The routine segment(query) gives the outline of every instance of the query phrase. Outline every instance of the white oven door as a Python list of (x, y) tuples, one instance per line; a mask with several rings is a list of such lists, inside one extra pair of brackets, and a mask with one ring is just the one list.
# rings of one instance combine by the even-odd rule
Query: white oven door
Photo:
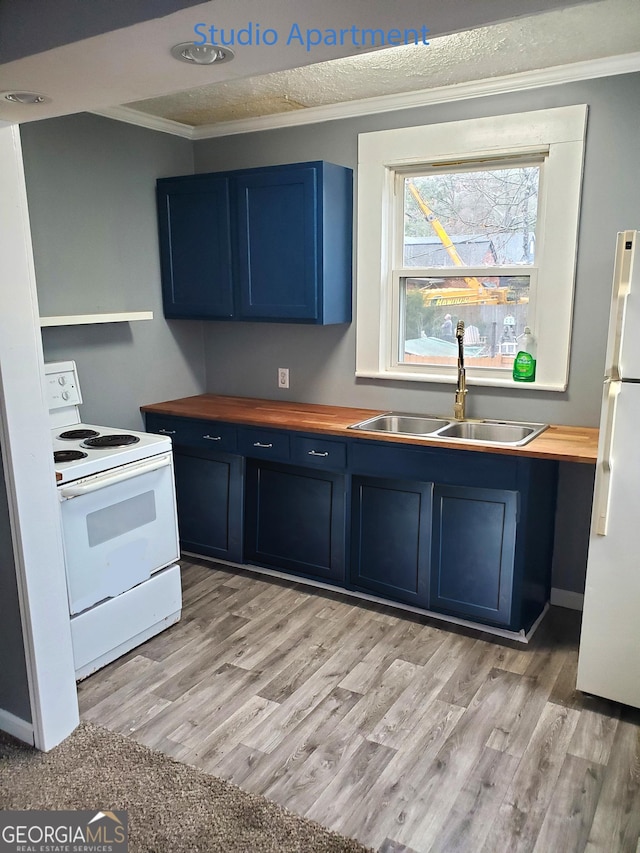
[(105, 599), (118, 595), (147, 579), (151, 574), (178, 559), (179, 553), (172, 454), (165, 453), (157, 456), (72, 482), (59, 488), (68, 591), (71, 614), (78, 613)]

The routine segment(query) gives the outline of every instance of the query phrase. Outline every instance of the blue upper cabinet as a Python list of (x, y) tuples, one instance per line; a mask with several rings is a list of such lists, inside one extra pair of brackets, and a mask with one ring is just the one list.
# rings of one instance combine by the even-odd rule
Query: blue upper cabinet
[(229, 181), (226, 177), (202, 176), (197, 182), (189, 178), (166, 179), (158, 181), (157, 193), (161, 268), (164, 312), (167, 318), (232, 318), (234, 312), (230, 217)]
[(319, 286), (322, 271), (318, 256), (322, 249), (322, 208), (319, 204), (318, 180), (322, 167), (313, 165), (238, 175), (234, 183), (237, 203), (238, 275), (240, 310), (243, 318), (260, 319), (290, 319), (317, 322), (321, 315), (322, 290)]
[(157, 181), (164, 305), (166, 317), (333, 324), (351, 322), (352, 234), (352, 170), (340, 166), (319, 161)]

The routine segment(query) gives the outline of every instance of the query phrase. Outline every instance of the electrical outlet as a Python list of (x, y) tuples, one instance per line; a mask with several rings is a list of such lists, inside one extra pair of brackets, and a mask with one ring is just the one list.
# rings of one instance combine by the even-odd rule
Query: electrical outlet
[(289, 368), (278, 368), (278, 388), (283, 389), (289, 389)]

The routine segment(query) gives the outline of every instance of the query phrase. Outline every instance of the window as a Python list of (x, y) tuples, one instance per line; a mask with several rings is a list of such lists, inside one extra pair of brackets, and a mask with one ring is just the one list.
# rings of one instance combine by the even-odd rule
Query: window
[(358, 186), (358, 240), (357, 375), (397, 380), (450, 381), (455, 378), (457, 360), (456, 323), (464, 320), (467, 380), (475, 384), (510, 385), (513, 361), (526, 325), (531, 328), (538, 344), (536, 389), (565, 390), (567, 379), (586, 106), (579, 106), (360, 135)]
[(456, 323), (461, 319), (465, 325), (465, 365), (511, 371), (518, 341), (529, 322), (528, 310), (534, 274), (539, 178), (543, 161), (539, 158), (531, 164), (508, 162), (476, 165), (454, 170), (447, 166), (408, 174), (398, 172), (395, 198), (402, 200), (402, 218), (396, 242), (400, 265), (392, 270), (393, 301), (399, 304), (397, 364), (457, 365)]

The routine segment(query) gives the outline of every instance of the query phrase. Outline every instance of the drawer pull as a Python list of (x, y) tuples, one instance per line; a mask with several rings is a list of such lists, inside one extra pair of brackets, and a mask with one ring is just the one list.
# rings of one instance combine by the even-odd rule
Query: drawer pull
[(258, 441), (253, 444), (254, 447), (266, 449), (274, 447), (272, 443), (262, 443)]
[(310, 450), (309, 452), (308, 450), (308, 455), (316, 457), (326, 457), (330, 456), (328, 451), (323, 452), (319, 452), (314, 450)]
[(174, 435), (176, 434), (176, 430), (170, 430), (162, 428), (158, 430), (158, 433), (163, 434), (170, 435)]
[(223, 438), (220, 436), (214, 436), (207, 434), (203, 435), (204, 440), (205, 439), (215, 441), (219, 441)]

